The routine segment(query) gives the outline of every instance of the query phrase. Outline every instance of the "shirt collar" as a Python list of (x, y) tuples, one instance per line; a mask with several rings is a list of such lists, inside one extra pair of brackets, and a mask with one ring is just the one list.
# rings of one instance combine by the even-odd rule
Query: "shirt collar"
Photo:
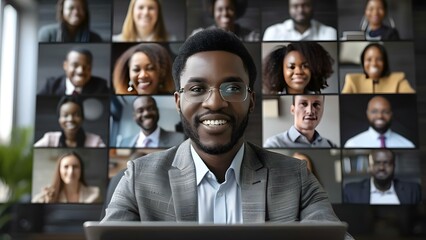
[[(196, 171), (196, 176), (197, 186), (200, 184), (206, 175), (210, 171), (204, 162), (195, 150), (191, 143), (191, 154), (195, 165)], [(229, 171), (232, 170), (234, 171), (237, 184), (240, 185), (240, 178), (241, 166), (244, 154), (244, 145), (246, 144), (243, 144), (235, 156), (230, 166), (226, 172), (225, 178), (227, 176)]]
[(71, 80), (67, 77), (65, 81), (65, 94), (68, 95), (72, 95), (74, 91), (75, 91), (79, 93), (81, 93), (82, 89), (83, 88), (77, 87), (76, 87), (72, 84)]
[(394, 184), (392, 180), (391, 185), (389, 189), (384, 191), (382, 191), (376, 188), (375, 183), (374, 185), (374, 180), (372, 177), (370, 180), (370, 193), (374, 193), (391, 194), (396, 194), (394, 187)]
[[(381, 134), (379, 133), (370, 126), (368, 130), (369, 134), (374, 138), (372, 139), (378, 139)], [(392, 132), (391, 129), (389, 129), (383, 134), (388, 140)]]
[[(284, 28), (288, 31), (293, 31), (297, 32), (296, 28), (295, 30), (295, 25), (293, 20), (291, 19), (287, 19), (289, 20), (284, 21)], [(314, 25), (316, 25), (316, 21), (313, 19), (311, 19), (310, 23), (310, 27), (302, 34), (304, 34), (310, 31), (314, 28)], [(300, 34), (299, 31), (298, 33)]]
[[(307, 141), (309, 140), (297, 130), (293, 124), (288, 131), (289, 135), (291, 141), (295, 143), (298, 142), (305, 142), (311, 144), (311, 142)], [(315, 129), (313, 140), (312, 143), (316, 142), (319, 142), (323, 139)], [(303, 140), (303, 141), (300, 140), (304, 139)]]
[(150, 146), (158, 146), (160, 134), (160, 128), (157, 124), (157, 127), (150, 135), (146, 136), (145, 135), (142, 130), (140, 131), (138, 141), (140, 144), (146, 138), (150, 138), (151, 142), (149, 145)]

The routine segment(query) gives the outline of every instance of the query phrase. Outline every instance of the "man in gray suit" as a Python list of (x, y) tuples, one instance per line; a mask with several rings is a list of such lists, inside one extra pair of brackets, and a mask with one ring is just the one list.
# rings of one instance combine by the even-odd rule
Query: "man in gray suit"
[(252, 91), (256, 77), (256, 68), (250, 54), (235, 34), (218, 29), (201, 31), (187, 39), (180, 49), (173, 66), (173, 75), (178, 91), (174, 94), (177, 109), (180, 113), (184, 130), (189, 139), (180, 145), (161, 152), (153, 153), (129, 162), (125, 173), (119, 183), (109, 204), (103, 221), (195, 221), (201, 223), (235, 223), (311, 221), (340, 221), (334, 213), (326, 194), (313, 174), (307, 170), (305, 161), (270, 152), (245, 141), (244, 135), (250, 113), (254, 111), (255, 93)]
[(133, 136), (125, 138), (121, 141), (118, 147), (162, 148), (177, 146), (185, 140), (185, 135), (181, 133), (177, 132), (173, 132), (167, 131), (158, 126), (158, 122), (160, 117), (158, 109), (156, 102), (154, 98), (150, 96), (140, 96), (135, 98), (133, 102), (133, 118), (136, 124), (140, 127), (141, 131), (137, 134)]

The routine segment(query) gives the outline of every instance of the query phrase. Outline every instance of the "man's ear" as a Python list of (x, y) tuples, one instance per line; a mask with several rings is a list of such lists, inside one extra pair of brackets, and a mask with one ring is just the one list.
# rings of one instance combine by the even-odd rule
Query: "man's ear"
[(254, 110), (255, 106), (256, 95), (255, 97), (255, 93), (254, 90), (251, 94), (250, 92), (250, 102), (249, 111), (251, 114)]
[(292, 115), (294, 115), (295, 107), (292, 103), (290, 111)]
[(181, 99), (180, 98), (180, 93), (176, 91), (174, 94), (176, 108), (179, 113), (181, 112), (181, 108), (180, 103)]
[(68, 65), (68, 64), (67, 60), (64, 60), (63, 63), (63, 70), (66, 71), (67, 71)]

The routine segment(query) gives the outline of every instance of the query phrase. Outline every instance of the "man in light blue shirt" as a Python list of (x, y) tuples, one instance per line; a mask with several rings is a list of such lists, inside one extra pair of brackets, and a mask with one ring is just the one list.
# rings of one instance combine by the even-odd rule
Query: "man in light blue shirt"
[(382, 96), (376, 96), (371, 98), (368, 104), (366, 113), (370, 126), (367, 130), (358, 134), (347, 140), (344, 146), (346, 148), (414, 148), (415, 146), (412, 142), (401, 135), (391, 130), (391, 126), (393, 114), (390, 102), (386, 98)]

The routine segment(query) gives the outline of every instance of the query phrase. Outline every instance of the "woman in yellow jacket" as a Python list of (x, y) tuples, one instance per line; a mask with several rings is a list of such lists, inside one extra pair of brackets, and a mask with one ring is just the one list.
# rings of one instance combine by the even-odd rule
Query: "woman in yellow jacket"
[(386, 50), (383, 45), (376, 43), (371, 43), (365, 47), (361, 55), (361, 63), (364, 73), (350, 73), (345, 76), (345, 83), (341, 93), (415, 93), (415, 91), (405, 77), (404, 72), (390, 72), (387, 54)]

